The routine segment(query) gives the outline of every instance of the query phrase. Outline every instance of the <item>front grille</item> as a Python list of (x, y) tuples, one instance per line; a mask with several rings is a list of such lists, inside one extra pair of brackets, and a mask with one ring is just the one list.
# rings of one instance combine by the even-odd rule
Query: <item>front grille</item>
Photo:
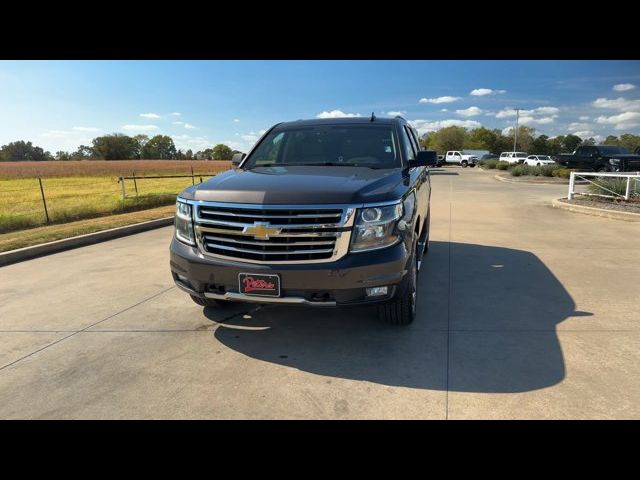
[[(206, 255), (259, 263), (281, 263), (319, 261), (332, 261), (345, 254), (349, 239), (353, 210), (336, 208), (303, 208), (279, 207), (227, 206), (216, 204), (206, 204), (195, 207), (196, 232), (200, 249)], [(255, 229), (269, 229), (267, 234)]]

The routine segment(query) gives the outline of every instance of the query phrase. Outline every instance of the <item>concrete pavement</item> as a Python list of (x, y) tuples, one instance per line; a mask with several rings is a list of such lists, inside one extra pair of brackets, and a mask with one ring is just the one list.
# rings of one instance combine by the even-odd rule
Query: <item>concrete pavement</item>
[(640, 346), (639, 281), (640, 225), (553, 209), (549, 200), (565, 195), (567, 186), (509, 184), (496, 181), (491, 174), (477, 169), (446, 168), (433, 170), (431, 249), (419, 277), (418, 320), (408, 328), (380, 324), (373, 309), (332, 310), (234, 305), (227, 309), (201, 309), (172, 284), (168, 266), (168, 243), (173, 230), (164, 228), (0, 268), (0, 418), (640, 418)]

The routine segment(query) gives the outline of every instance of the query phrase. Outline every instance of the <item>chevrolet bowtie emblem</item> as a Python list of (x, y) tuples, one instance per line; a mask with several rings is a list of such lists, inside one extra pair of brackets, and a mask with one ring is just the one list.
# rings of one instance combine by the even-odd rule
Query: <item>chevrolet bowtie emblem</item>
[(279, 234), (281, 230), (276, 228), (272, 228), (268, 227), (266, 223), (255, 222), (253, 226), (249, 226), (244, 228), (243, 233), (249, 235), (253, 235), (255, 239), (265, 240), (269, 239), (269, 235), (275, 235)]

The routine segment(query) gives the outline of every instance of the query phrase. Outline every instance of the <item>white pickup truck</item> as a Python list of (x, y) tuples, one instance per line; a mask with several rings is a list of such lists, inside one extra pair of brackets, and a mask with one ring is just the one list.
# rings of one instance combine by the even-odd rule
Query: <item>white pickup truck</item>
[(444, 157), (444, 163), (449, 164), (456, 164), (460, 165), (464, 168), (468, 166), (474, 167), (478, 160), (478, 156), (466, 154), (460, 151), (447, 151)]

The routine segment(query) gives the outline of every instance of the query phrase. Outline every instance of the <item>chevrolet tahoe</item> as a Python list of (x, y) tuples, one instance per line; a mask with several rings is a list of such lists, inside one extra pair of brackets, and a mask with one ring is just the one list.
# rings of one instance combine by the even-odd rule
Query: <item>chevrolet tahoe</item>
[(377, 118), (373, 115), (369, 118), (316, 119), (279, 123), (268, 130), (247, 154), (235, 154), (232, 169), (182, 191), (178, 196), (173, 239), (170, 246), (170, 267), (175, 284), (190, 295), (194, 302), (205, 307), (222, 307), (234, 302), (323, 307), (345, 307), (375, 304), (382, 319), (390, 323), (407, 325), (415, 320), (418, 273), (429, 243), (431, 183), (428, 167), (437, 164), (437, 152), (421, 150), (416, 130), (403, 118)]

